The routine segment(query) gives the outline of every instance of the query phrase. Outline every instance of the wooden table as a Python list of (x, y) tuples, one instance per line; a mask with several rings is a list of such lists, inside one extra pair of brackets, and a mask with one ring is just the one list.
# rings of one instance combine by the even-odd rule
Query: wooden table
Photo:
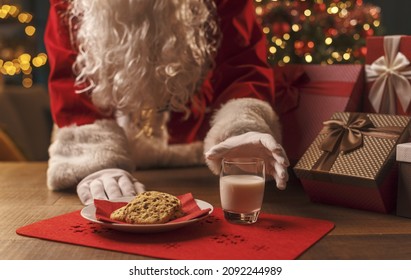
[[(19, 236), (14, 232), (18, 228), (51, 217), (81, 209), (83, 207), (74, 191), (53, 192), (46, 189), (46, 175), (47, 163), (43, 162), (35, 163), (4, 163), (0, 164), (0, 209), (1, 213), (0, 226), (0, 259), (7, 260), (40, 259), (94, 259), (149, 259), (143, 256), (121, 253)], [(280, 191), (271, 186), (267, 185), (262, 211), (271, 213), (323, 219), (335, 222), (335, 229), (301, 255), (300, 259), (315, 259), (319, 260), (330, 259), (386, 259), (411, 259), (411, 219), (327, 205), (315, 204), (309, 201), (302, 188), (291, 181), (286, 191)], [(209, 202), (215, 206), (220, 207), (218, 192), (218, 178), (210, 173), (208, 169), (204, 167), (139, 171), (134, 174), (139, 180), (152, 189), (178, 194), (192, 192), (195, 197)]]

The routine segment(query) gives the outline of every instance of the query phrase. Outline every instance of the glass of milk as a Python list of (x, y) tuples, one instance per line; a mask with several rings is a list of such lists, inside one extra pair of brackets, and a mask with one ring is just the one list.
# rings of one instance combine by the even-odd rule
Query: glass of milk
[(224, 212), (225, 219), (230, 222), (240, 224), (251, 224), (257, 221), (261, 208), (263, 200), (265, 185), (265, 167), (264, 160), (260, 158), (224, 158), (222, 161), (222, 166), (220, 174), (220, 193), (221, 205)]

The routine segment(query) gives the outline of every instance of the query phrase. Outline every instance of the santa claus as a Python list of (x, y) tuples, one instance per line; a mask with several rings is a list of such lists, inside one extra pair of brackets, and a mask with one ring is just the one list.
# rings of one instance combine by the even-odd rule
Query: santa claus
[(49, 150), (48, 186), (52, 191), (76, 187), (80, 200), (85, 204), (91, 203), (94, 198), (106, 199), (132, 195), (144, 191), (144, 186), (129, 173), (137, 168), (168, 167), (207, 164), (213, 173), (219, 173), (221, 159), (226, 156), (249, 156), (265, 158), (267, 172), (276, 182), (278, 188), (284, 189), (288, 178), (287, 172), (288, 160), (280, 143), (279, 123), (272, 106), (274, 99), (272, 71), (266, 62), (266, 39), (256, 19), (252, 0), (52, 0), (45, 38), (50, 66), (49, 89), (53, 119), (58, 127)]

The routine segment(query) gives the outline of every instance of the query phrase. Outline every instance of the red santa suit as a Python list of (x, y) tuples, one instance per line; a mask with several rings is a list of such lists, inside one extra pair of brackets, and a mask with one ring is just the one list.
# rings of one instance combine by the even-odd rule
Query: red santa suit
[[(76, 94), (75, 77), (73, 70), (73, 64), (78, 53), (72, 37), (72, 26), (62, 19), (67, 11), (68, 5), (67, 1), (51, 0), (50, 13), (45, 35), (45, 42), (50, 63), (49, 91), (53, 118), (58, 127), (55, 139), (49, 150), (48, 187), (53, 190), (57, 190), (74, 187), (85, 177), (94, 172), (107, 168), (118, 168), (131, 171), (137, 168), (145, 168), (157, 166), (179, 166), (205, 163), (204, 152), (230, 137), (251, 131), (255, 131), (272, 135), (276, 140), (280, 141), (278, 120), (270, 105), (274, 102), (274, 89), (272, 71), (266, 61), (266, 45), (265, 36), (256, 20), (253, 0), (215, 0), (221, 35), (221, 39), (212, 69), (198, 90), (196, 97), (197, 105), (189, 105), (192, 110), (187, 119), (182, 112), (146, 111), (144, 116), (132, 121), (116, 117), (115, 112), (108, 115), (101, 112), (93, 102), (89, 94)], [(218, 172), (211, 162), (207, 162), (213, 171)]]

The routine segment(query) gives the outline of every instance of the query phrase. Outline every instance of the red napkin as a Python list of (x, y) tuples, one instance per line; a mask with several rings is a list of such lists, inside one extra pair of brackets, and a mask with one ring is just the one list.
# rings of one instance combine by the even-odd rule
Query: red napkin
[(332, 222), (317, 219), (261, 213), (258, 221), (251, 225), (237, 225), (229, 223), (224, 219), (222, 210), (215, 207), (213, 213), (207, 218), (195, 223), (168, 232), (144, 234), (128, 233), (106, 228), (99, 224), (93, 223), (81, 217), (80, 211), (77, 211), (34, 223), (17, 229), (17, 233), (21, 235), (72, 244), (164, 259), (191, 260), (290, 260), (296, 258), (335, 227)]
[[(185, 221), (200, 217), (206, 214), (211, 210), (210, 208), (204, 209), (200, 209), (191, 193), (187, 193), (176, 197), (181, 201), (182, 205), (182, 209), (186, 215), (177, 219), (167, 222), (172, 223)], [(101, 200), (95, 199), (94, 204), (96, 208), (96, 218), (101, 221), (115, 223), (121, 223), (126, 224), (123, 222), (111, 219), (110, 218), (111, 213), (117, 209), (127, 204), (126, 202), (113, 202), (105, 200)]]

